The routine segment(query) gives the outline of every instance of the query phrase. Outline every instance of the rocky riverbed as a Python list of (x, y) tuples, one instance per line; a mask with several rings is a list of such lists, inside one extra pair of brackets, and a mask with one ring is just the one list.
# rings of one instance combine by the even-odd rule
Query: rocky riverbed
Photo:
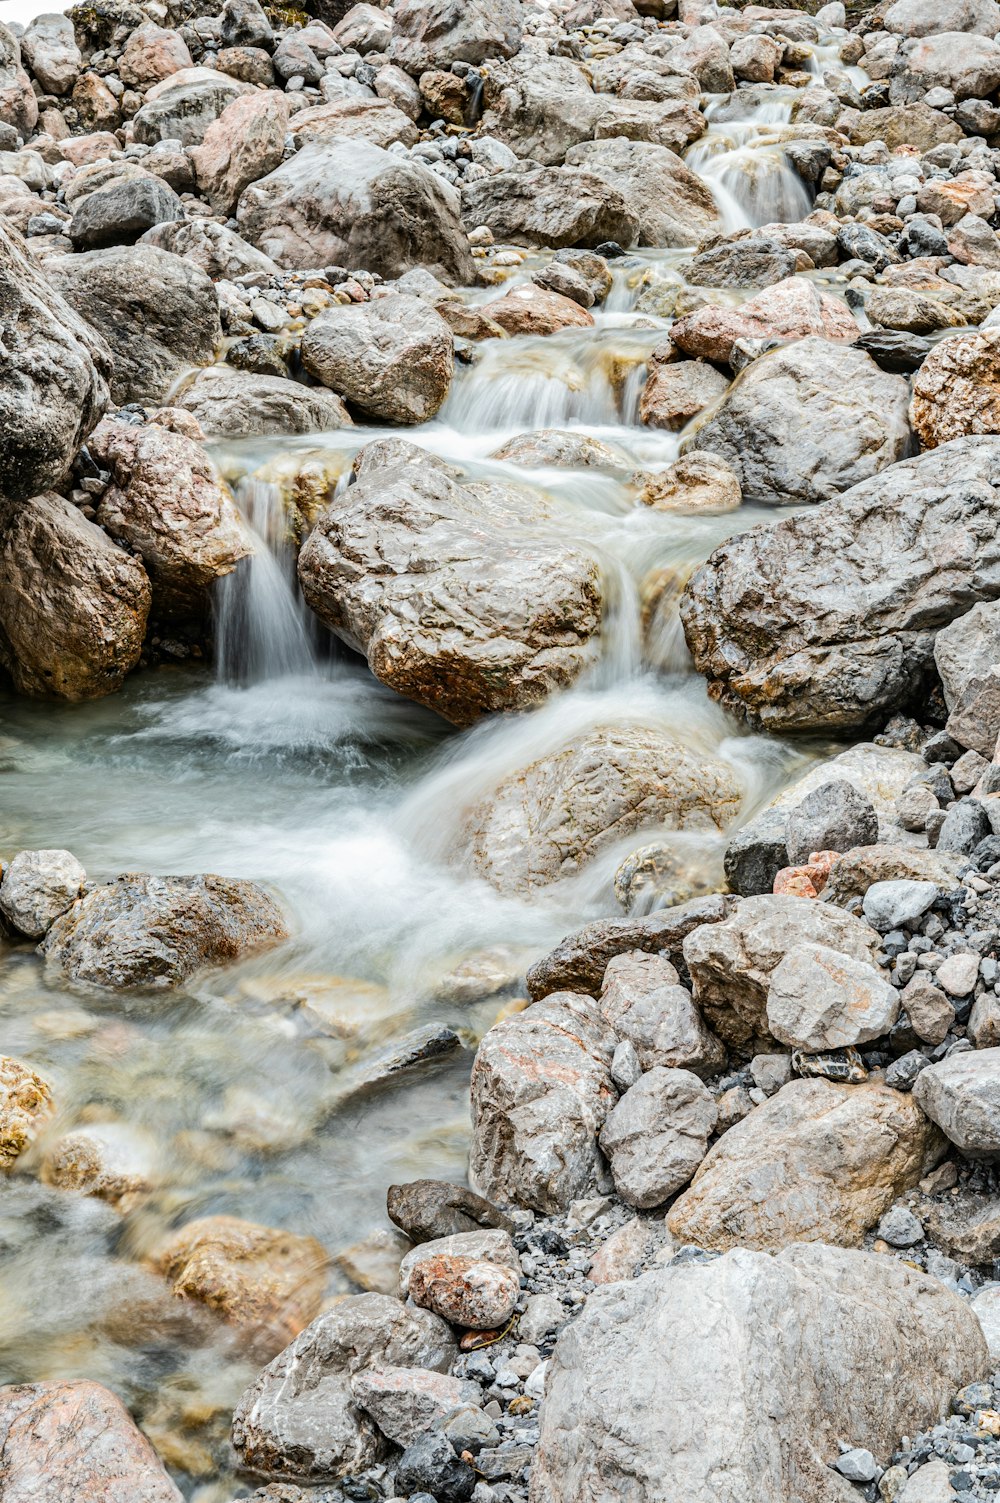
[(994, 0), (903, 0), (809, 11), (693, 0), (310, 0), (304, 11), (237, 0), (101, 0), (0, 25), (0, 1442), (2, 1503), (613, 1503), (982, 1503), (1000, 1491), (1000, 9)]

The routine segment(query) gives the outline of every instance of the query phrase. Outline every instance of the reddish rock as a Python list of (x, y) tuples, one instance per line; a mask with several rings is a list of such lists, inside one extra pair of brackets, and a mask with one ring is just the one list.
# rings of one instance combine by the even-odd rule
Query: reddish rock
[(844, 303), (802, 278), (792, 277), (766, 288), (737, 307), (707, 305), (678, 320), (671, 328), (670, 337), (674, 344), (688, 355), (724, 363), (728, 362), (735, 342), (743, 338), (795, 340), (815, 335), (842, 342), (855, 342), (859, 329)]
[(193, 66), (193, 61), (186, 45), (178, 32), (146, 23), (131, 33), (118, 65), (119, 76), (126, 85), (142, 87), (155, 84), (181, 70)]
[(409, 1294), (416, 1304), (431, 1311), (455, 1325), (480, 1330), (504, 1327), (512, 1315), (519, 1291), (519, 1280), (513, 1271), (490, 1262), (456, 1255), (443, 1254), (417, 1262), (409, 1276)]
[(289, 107), (285, 96), (273, 90), (243, 95), (231, 101), (206, 131), (202, 143), (189, 149), (199, 187), (218, 214), (232, 215), (244, 189), (277, 168), (283, 160), (285, 135), (288, 127)]
[(504, 296), (485, 305), (481, 311), (511, 335), (523, 334), (546, 335), (555, 333), (565, 328), (593, 326), (594, 321), (591, 315), (571, 299), (533, 284), (525, 284), (514, 289)]

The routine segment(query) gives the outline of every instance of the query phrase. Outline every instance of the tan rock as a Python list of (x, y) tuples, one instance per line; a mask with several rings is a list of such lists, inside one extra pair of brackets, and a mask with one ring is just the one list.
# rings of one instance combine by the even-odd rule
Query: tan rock
[(644, 1071), (660, 1065), (689, 1070), (705, 1079), (721, 1070), (726, 1054), (719, 1040), (708, 1030), (687, 989), (680, 985), (678, 972), (665, 956), (634, 951), (611, 958), (605, 972), (599, 1007), (618, 1038), (632, 1042)]
[(935, 346), (914, 375), (910, 418), (923, 446), (933, 448), (960, 436), (1000, 433), (1000, 328), (987, 328), (956, 335), (941, 341)]
[(792, 1081), (724, 1135), (711, 1150), (688, 1189), (675, 1202), (667, 1218), (669, 1231), (679, 1240), (720, 1252), (739, 1245), (766, 1252), (800, 1241), (855, 1247), (901, 1193), (914, 1186), (939, 1153), (942, 1138), (911, 1097), (878, 1084), (842, 1085), (817, 1079)]
[(408, 114), (390, 100), (346, 97), (296, 112), (289, 124), (290, 134), (301, 144), (330, 141), (336, 138), (359, 139), (385, 149), (397, 141), (408, 147), (419, 139), (419, 132)]
[(921, 213), (938, 215), (945, 227), (954, 224), (968, 213), (987, 219), (991, 219), (995, 211), (994, 204), (995, 177), (980, 170), (959, 172), (955, 177), (947, 179), (932, 179), (922, 184), (917, 194), (917, 208)]
[(653, 360), (640, 401), (640, 418), (646, 425), (678, 431), (700, 412), (723, 395), (729, 386), (729, 379), (712, 365), (702, 361), (659, 361)]
[(244, 189), (278, 167), (283, 159), (289, 112), (287, 97), (274, 90), (240, 96), (231, 101), (206, 131), (202, 143), (189, 149), (199, 188), (218, 214), (231, 216)]
[(858, 327), (846, 306), (838, 299), (799, 277), (792, 277), (766, 288), (737, 307), (707, 305), (675, 322), (670, 331), (671, 341), (689, 356), (727, 363), (734, 343), (741, 338), (798, 339), (814, 335), (837, 341), (852, 343), (858, 338)]
[(157, 1173), (157, 1146), (149, 1135), (125, 1123), (109, 1123), (87, 1126), (63, 1135), (46, 1150), (40, 1174), (44, 1182), (57, 1188), (80, 1191), (108, 1201), (122, 1211), (129, 1211), (138, 1199), (153, 1187)]
[(955, 885), (962, 858), (950, 852), (909, 848), (897, 845), (881, 844), (854, 848), (840, 855), (831, 869), (826, 888), (830, 901), (843, 906), (853, 897), (863, 897), (868, 888), (877, 882), (888, 880), (933, 881), (946, 890)]
[(35, 1139), (39, 1130), (52, 1115), (55, 1108), (51, 1089), (48, 1083), (30, 1067), (11, 1057), (0, 1055), (0, 1170), (9, 1170)]
[(670, 1239), (663, 1219), (635, 1217), (615, 1232), (597, 1249), (587, 1276), (598, 1285), (637, 1277), (647, 1265), (669, 1255)]
[(502, 297), (487, 303), (482, 311), (510, 335), (523, 334), (545, 335), (555, 333), (565, 328), (593, 326), (594, 321), (591, 315), (570, 298), (530, 283), (517, 287)]
[(135, 29), (129, 36), (118, 64), (118, 73), (124, 83), (133, 87), (155, 84), (181, 70), (193, 66), (193, 60), (183, 39), (178, 32), (147, 22)]
[(737, 509), (743, 500), (739, 477), (723, 457), (704, 451), (695, 451), (683, 455), (661, 471), (637, 472), (632, 476), (632, 483), (641, 487), (638, 492), (638, 501), (655, 509), (683, 514), (722, 513)]

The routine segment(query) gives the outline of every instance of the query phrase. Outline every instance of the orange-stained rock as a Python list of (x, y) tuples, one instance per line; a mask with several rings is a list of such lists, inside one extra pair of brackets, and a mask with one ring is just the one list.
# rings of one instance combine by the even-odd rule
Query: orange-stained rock
[(825, 887), (834, 863), (839, 859), (840, 853), (834, 851), (812, 852), (807, 864), (782, 868), (776, 875), (772, 889), (774, 893), (811, 898), (816, 898)]
[(11, 1057), (0, 1055), (0, 1171), (10, 1169), (18, 1158), (32, 1143), (40, 1126), (53, 1114), (54, 1106), (51, 1090), (47, 1082), (30, 1067)]
[(743, 338), (783, 339), (790, 340), (815, 335), (838, 341), (855, 342), (859, 332), (856, 322), (843, 302), (801, 278), (793, 276), (766, 288), (737, 307), (707, 305), (676, 321), (670, 331), (671, 341), (688, 355), (728, 363), (734, 342)]
[(417, 1305), (426, 1308), (455, 1325), (480, 1330), (504, 1327), (512, 1315), (519, 1292), (519, 1279), (512, 1270), (488, 1261), (457, 1255), (440, 1254), (415, 1263), (409, 1277), (409, 1295)]
[(594, 322), (592, 316), (571, 299), (532, 283), (519, 286), (503, 296), (484, 305), (482, 312), (496, 322), (510, 335), (523, 334), (548, 335), (569, 327), (591, 327)]

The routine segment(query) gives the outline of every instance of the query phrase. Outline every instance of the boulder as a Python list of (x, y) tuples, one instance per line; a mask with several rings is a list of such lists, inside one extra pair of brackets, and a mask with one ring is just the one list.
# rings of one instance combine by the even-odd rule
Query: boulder
[(684, 940), (683, 953), (692, 979), (694, 999), (709, 1025), (727, 1046), (747, 1054), (773, 1046), (767, 1020), (768, 996), (773, 973), (791, 949), (800, 945), (819, 945), (857, 962), (872, 964), (880, 946), (879, 935), (862, 920), (838, 908), (797, 896), (761, 895), (741, 899), (727, 919), (695, 930)]
[[(644, 141), (631, 141), (620, 135), (613, 139), (597, 140), (573, 147), (566, 155), (566, 163), (588, 175), (596, 176), (623, 195), (628, 211), (638, 220), (637, 244), (663, 247), (690, 246), (722, 228), (718, 207), (708, 186), (669, 147)], [(617, 236), (609, 236), (623, 245), (630, 243)]]
[(456, 1378), (424, 1368), (381, 1365), (363, 1369), (352, 1379), (351, 1390), (355, 1404), (374, 1420), (382, 1434), (396, 1444), (405, 1447), (427, 1432), (439, 1429), (443, 1421), (455, 1410), (464, 1405), (480, 1406), (482, 1391), (477, 1383)]
[[(706, 131), (706, 119), (696, 105), (684, 99), (611, 98), (607, 99), (604, 110), (594, 123), (593, 134), (595, 142), (617, 137), (631, 141), (648, 143), (665, 148), (680, 155)], [(636, 87), (643, 85), (635, 79)], [(671, 84), (679, 82), (673, 77)]]
[[(508, 1230), (499, 1228), (477, 1228), (473, 1230), (435, 1238), (409, 1249), (400, 1262), (395, 1291), (402, 1300), (410, 1295), (412, 1279), (419, 1274), (420, 1281), (425, 1285), (435, 1277), (434, 1271), (451, 1260), (489, 1265), (520, 1277), (521, 1270), (520, 1259)], [(468, 1191), (469, 1195), (485, 1204), (490, 1204)]]
[(46, 94), (63, 95), (70, 92), (82, 67), (82, 55), (76, 43), (72, 21), (66, 16), (51, 13), (36, 15), (20, 39), (21, 58), (29, 67)]
[(81, 894), (86, 878), (85, 868), (69, 851), (57, 849), (21, 850), (0, 871), (0, 915), (15, 932), (28, 938), (41, 939), (56, 918), (68, 908)]
[(963, 31), (935, 30), (935, 34), (906, 40), (901, 46), (890, 81), (889, 97), (892, 104), (905, 104), (921, 99), (930, 88), (942, 88), (951, 92), (956, 100), (988, 98), (1000, 84), (1000, 45), (993, 38)]
[(601, 603), (599, 567), (585, 551), (548, 533), (536, 498), (506, 489), (462, 486), (423, 460), (374, 471), (343, 493), (319, 521), (299, 556), (299, 577), (307, 603), (332, 630), (365, 656), (377, 678), (462, 726), (489, 712), (537, 705), (553, 688), (565, 686), (596, 659)]
[(931, 449), (952, 439), (972, 434), (1000, 434), (1000, 327), (958, 333), (937, 343), (913, 375), (913, 395), (910, 410), (911, 421), (924, 449)]
[(569, 148), (592, 138), (597, 121), (608, 112), (609, 96), (595, 93), (588, 76), (579, 63), (567, 57), (542, 56), (526, 50), (511, 61), (490, 65), (484, 80), (483, 129), (488, 135), (514, 148), (519, 157), (549, 165), (561, 164)]
[(0, 29), (0, 120), (9, 125), (27, 141), (33, 133), (39, 117), (38, 103), (27, 74), (22, 66), (20, 45), (14, 33), (4, 24)]
[(715, 1128), (718, 1114), (715, 1101), (705, 1086), (690, 1071), (656, 1066), (646, 1071), (609, 1112), (599, 1135), (600, 1147), (608, 1159), (617, 1195), (628, 1204), (644, 1210), (660, 1205), (690, 1180), (706, 1155), (709, 1137)]
[(494, 1025), (483, 1037), (473, 1064), (471, 1087), (473, 1126), (469, 1177), (484, 1195), (546, 1213), (564, 1211), (573, 1200), (605, 1190), (609, 1183), (596, 1138), (617, 1095), (608, 1073), (616, 1039), (592, 1001), (578, 994), (558, 992)]
[(235, 279), (252, 272), (263, 272), (267, 277), (276, 274), (278, 269), (274, 262), (227, 227), (211, 220), (174, 221), (155, 227), (140, 237), (139, 245), (150, 245), (183, 258), (202, 270), (212, 279)]
[(109, 535), (126, 541), (141, 558), (152, 582), (154, 609), (160, 619), (180, 619), (203, 612), (207, 587), (215, 580), (231, 573), (240, 560), (254, 552), (253, 539), (241, 518), (229, 490), (203, 448), (191, 439), (156, 424), (134, 425), (108, 417), (90, 435), (90, 453), (111, 473), (111, 483), (101, 497), (97, 517)]
[(485, 304), (481, 310), (484, 317), (489, 318), (508, 335), (522, 334), (544, 336), (569, 328), (592, 327), (594, 323), (592, 316), (569, 297), (529, 282), (516, 287), (501, 297)]
[(879, 1084), (843, 1085), (819, 1078), (790, 1081), (722, 1136), (708, 1154), (688, 1189), (675, 1202), (666, 1220), (675, 1239), (719, 1252), (739, 1245), (767, 1252), (800, 1241), (856, 1246), (902, 1192), (912, 1188), (941, 1155), (939, 1135), (911, 1096)]
[(107, 405), (111, 355), (101, 336), (63, 299), (27, 252), (17, 232), (0, 225), (0, 307), (3, 316), (5, 379), (0, 390), (0, 495), (20, 501), (64, 480), (74, 454)]
[(412, 1266), (408, 1281), (408, 1296), (417, 1306), (431, 1310), (442, 1318), (459, 1327), (476, 1330), (504, 1329), (513, 1314), (520, 1288), (518, 1273), (495, 1263), (458, 1254), (438, 1254), (421, 1258)]
[[(670, 329), (671, 342), (687, 355), (728, 364), (735, 343), (742, 339), (802, 340), (810, 335), (811, 359), (784, 372), (785, 380), (791, 380), (793, 401), (797, 396), (796, 384), (812, 374), (825, 352), (818, 340), (822, 339), (851, 344), (858, 338), (858, 326), (846, 306), (831, 294), (823, 292), (815, 284), (793, 276), (766, 288), (736, 307), (708, 304), (677, 320)], [(762, 362), (757, 361), (749, 368), (756, 371)]]
[(298, 145), (331, 141), (335, 136), (363, 140), (381, 148), (387, 148), (397, 141), (412, 147), (420, 137), (411, 117), (389, 99), (346, 96), (336, 98), (329, 103), (298, 111), (290, 120), (290, 133)]
[(688, 585), (680, 606), (685, 635), (697, 668), (710, 679), (710, 695), (770, 729), (848, 732), (884, 720), (920, 692), (931, 664), (936, 630), (999, 591), (994, 542), (1000, 523), (1000, 438), (977, 437), (955, 440), (918, 458), (902, 461), (823, 507), (815, 516), (803, 515), (743, 535), (719, 548)]
[(496, 241), (532, 247), (595, 247), (609, 240), (629, 247), (636, 239), (639, 220), (620, 189), (589, 170), (554, 166), (499, 173), (464, 184), (462, 191), (461, 210), (463, 223), (469, 231), (482, 225), (490, 228)]
[(454, 366), (453, 334), (438, 312), (422, 298), (398, 292), (367, 303), (334, 306), (310, 322), (302, 338), (301, 363), (314, 378), (353, 405), (365, 417), (377, 421), (409, 424), (427, 421), (437, 413), (449, 392)]
[(33, 497), (30, 503), (0, 515), (0, 664), (10, 676), (18, 692), (35, 697), (86, 700), (114, 692), (139, 661), (151, 602), (150, 583), (140, 562), (114, 544), (104, 531), (85, 519), (79, 510), (61, 496), (50, 493)]
[(431, 1312), (407, 1307), (391, 1296), (365, 1294), (340, 1299), (329, 1312), (319, 1317), (264, 1369), (244, 1393), (234, 1414), (232, 1440), (241, 1468), (259, 1476), (319, 1483), (368, 1466), (378, 1458), (382, 1445), (377, 1427), (353, 1395), (352, 1378), (388, 1366), (447, 1371), (456, 1353), (448, 1326)]
[(214, 1215), (188, 1223), (169, 1236), (152, 1254), (155, 1267), (167, 1280), (175, 1297), (205, 1304), (229, 1324), (239, 1327), (259, 1355), (272, 1357), (318, 1315), (325, 1289), (327, 1256), (323, 1247), (313, 1238), (250, 1223), (231, 1216)]
[(935, 1122), (967, 1158), (994, 1160), (1000, 1158), (1000, 1047), (953, 1053), (921, 1071), (913, 1087), (914, 1097), (926, 1114)]
[(287, 98), (273, 89), (260, 93), (245, 94), (231, 100), (218, 118), (209, 125), (200, 144), (193, 146), (190, 152), (199, 189), (219, 215), (232, 215), (244, 190), (279, 167), (283, 159), (285, 138), (288, 127), (289, 109)]
[(683, 267), (685, 279), (692, 284), (703, 287), (763, 288), (779, 284), (794, 275), (798, 258), (796, 250), (765, 231), (754, 231), (712, 241)]
[(473, 279), (472, 262), (461, 222), (459, 193), (428, 167), (413, 159), (401, 158), (364, 141), (340, 139), (306, 146), (270, 174), (244, 190), (237, 212), (240, 233), (284, 268), (311, 268), (333, 264), (369, 270), (391, 280), (420, 265), (444, 282), (465, 284)]
[(716, 831), (724, 828), (737, 814), (743, 792), (730, 767), (720, 760), (695, 752), (661, 730), (640, 724), (597, 728), (567, 746), (510, 775), (468, 815), (467, 826), (474, 868), (500, 892), (512, 893), (544, 885), (575, 874), (604, 849), (644, 827)]
[(14, 1385), (0, 1388), (0, 1473), (3, 1477), (5, 1503), (123, 1503), (182, 1503), (182, 1495), (169, 1477), (151, 1444), (136, 1426), (119, 1398), (96, 1382), (83, 1380)]
[(879, 820), (872, 802), (848, 780), (834, 779), (808, 792), (799, 804), (791, 810), (786, 819), (785, 838), (789, 863), (794, 865), (808, 861), (813, 851), (842, 852), (858, 847), (877, 843), (879, 836)]
[(1000, 604), (980, 602), (939, 632), (935, 640), (934, 658), (950, 714), (946, 726), (947, 733), (961, 746), (971, 749), (992, 760), (1000, 731)]
[(882, 13), (881, 24), (885, 31), (904, 37), (921, 37), (943, 32), (972, 32), (992, 38), (1000, 31), (1000, 9), (995, 0), (894, 0)]
[(181, 257), (148, 244), (99, 250), (50, 260), (46, 268), (68, 303), (100, 332), (115, 356), (110, 392), (119, 405), (134, 402), (162, 403), (180, 375), (192, 365), (209, 365), (222, 338), (216, 290), (205, 272)]
[(202, 141), (209, 126), (217, 119), (232, 100), (252, 89), (250, 85), (209, 67), (192, 67), (175, 72), (147, 90), (144, 103), (131, 120), (135, 141), (151, 146), (162, 140), (180, 141), (183, 147), (194, 146)]
[(640, 419), (647, 425), (674, 431), (680, 431), (699, 413), (723, 397), (731, 383), (714, 365), (702, 360), (664, 361), (654, 359), (650, 361), (649, 372), (640, 400)]
[(167, 877), (128, 874), (91, 890), (55, 921), (41, 947), (50, 973), (75, 983), (117, 990), (163, 990), (178, 986), (202, 966), (224, 963), (275, 945), (288, 937), (285, 922), (273, 899), (255, 883), (210, 875)]
[(900, 1013), (900, 995), (881, 971), (866, 961), (859, 961), (816, 942), (791, 946), (770, 976), (767, 1005), (767, 1024), (773, 1038), (809, 1054), (850, 1047), (877, 1039), (888, 1033)]
[(9, 1056), (0, 1055), (0, 1172), (12, 1170), (18, 1158), (34, 1143), (39, 1131), (54, 1114), (55, 1104), (49, 1083), (28, 1065)]
[(915, 146), (922, 153), (939, 145), (956, 143), (963, 139), (962, 127), (948, 115), (927, 105), (921, 100), (905, 105), (894, 105), (858, 112), (857, 117), (852, 119), (847, 133), (854, 144), (864, 145), (877, 140), (883, 141), (892, 152), (905, 145)]
[(600, 995), (599, 1009), (619, 1039), (631, 1042), (644, 1071), (660, 1065), (685, 1070), (707, 1079), (717, 1074), (725, 1063), (725, 1052), (719, 1041), (707, 1028), (687, 989), (680, 985), (677, 971), (664, 955), (633, 951), (615, 956), (607, 963)]
[(131, 88), (144, 88), (158, 83), (182, 70), (193, 68), (193, 61), (185, 41), (178, 32), (158, 26), (152, 22), (145, 22), (130, 33), (118, 63), (118, 72), (122, 81)]
[(183, 218), (183, 206), (179, 197), (167, 183), (152, 174), (143, 172), (114, 179), (74, 201), (72, 217), (68, 227), (68, 235), (76, 249), (85, 251), (106, 246), (130, 244), (155, 225)]
[(346, 50), (353, 48), (363, 55), (370, 51), (386, 53), (392, 34), (393, 18), (376, 4), (358, 3), (351, 7), (333, 29), (333, 37)]
[(207, 437), (238, 438), (261, 435), (281, 435), (323, 432), (351, 427), (351, 419), (341, 398), (333, 393), (279, 376), (259, 374), (216, 365), (203, 369), (174, 401), (175, 405), (192, 414)]
[(913, 1435), (946, 1415), (955, 1388), (988, 1373), (987, 1346), (970, 1307), (935, 1279), (889, 1258), (813, 1245), (790, 1248), (775, 1258), (740, 1249), (711, 1262), (678, 1264), (596, 1290), (575, 1322), (562, 1334), (550, 1361), (529, 1493), (532, 1503), (599, 1503), (621, 1497), (644, 1503), (683, 1497), (686, 1503), (746, 1503), (750, 1499), (850, 1503), (859, 1493), (829, 1465), (844, 1438), (887, 1460), (902, 1433)]
[(521, 0), (399, 0), (393, 9), (392, 35), (388, 50), (390, 59), (415, 76), (431, 69), (449, 68), (453, 62), (460, 61), (477, 66), (489, 60), (512, 57), (521, 47), (523, 16)]
[(465, 1186), (424, 1179), (388, 1187), (386, 1202), (389, 1218), (414, 1242), (420, 1245), (445, 1237), (478, 1231), (483, 1228), (497, 1228), (511, 1233), (514, 1225), (492, 1203)]

